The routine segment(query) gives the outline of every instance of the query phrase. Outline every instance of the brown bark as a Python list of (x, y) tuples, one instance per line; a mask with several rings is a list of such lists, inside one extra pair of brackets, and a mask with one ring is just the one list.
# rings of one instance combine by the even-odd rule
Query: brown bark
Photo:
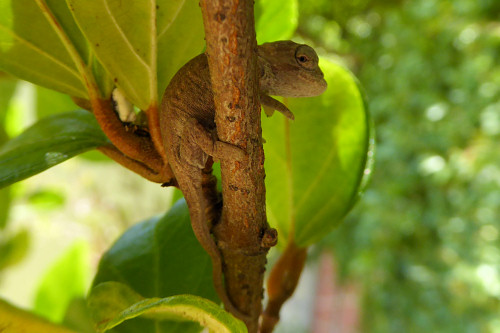
[(259, 316), (262, 310), (263, 278), (268, 248), (276, 243), (276, 232), (268, 227), (265, 209), (264, 162), (260, 118), (260, 110), (256, 56), (254, 51), (256, 47), (254, 20), (253, 0), (201, 0), (207, 45), (207, 53), (216, 108), (216, 125), (219, 139), (243, 148), (248, 154), (248, 159), (242, 162), (226, 161), (221, 162), (223, 197), (223, 208), (220, 222), (213, 230), (223, 257), (226, 288), (234, 306), (249, 317), (244, 319), (250, 333), (257, 332)]

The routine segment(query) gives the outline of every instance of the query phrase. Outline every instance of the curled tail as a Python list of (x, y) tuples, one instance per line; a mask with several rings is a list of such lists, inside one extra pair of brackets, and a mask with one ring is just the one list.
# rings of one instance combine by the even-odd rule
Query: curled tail
[(211, 235), (207, 221), (205, 212), (207, 207), (202, 188), (202, 173), (200, 169), (194, 166), (188, 165), (182, 165), (183, 172), (176, 175), (177, 182), (183, 194), (189, 209), (192, 228), (195, 235), (201, 245), (211, 258), (212, 264), (212, 274), (214, 287), (219, 297), (224, 304), (227, 310), (239, 318), (244, 320), (249, 318), (249, 316), (241, 312), (234, 306), (227, 293), (223, 283), (222, 260), (220, 251)]

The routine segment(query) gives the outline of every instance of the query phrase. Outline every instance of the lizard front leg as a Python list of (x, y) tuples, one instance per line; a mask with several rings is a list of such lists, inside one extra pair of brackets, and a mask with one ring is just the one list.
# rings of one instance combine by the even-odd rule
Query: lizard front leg
[(268, 117), (272, 116), (275, 110), (281, 113), (286, 117), (292, 120), (294, 120), (294, 116), (292, 112), (282, 103), (266, 94), (262, 93), (260, 95), (260, 101), (263, 107), (265, 112)]

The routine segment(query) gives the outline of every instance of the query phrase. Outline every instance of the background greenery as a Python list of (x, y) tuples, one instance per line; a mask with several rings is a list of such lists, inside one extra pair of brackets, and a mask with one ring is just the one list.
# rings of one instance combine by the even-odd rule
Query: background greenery
[(426, 0), (406, 1), (364, 1), (346, 2), (325, 0), (301, 4), (300, 35), (323, 45), (329, 51), (338, 52), (356, 73), (366, 90), (377, 133), (377, 161), (371, 185), (347, 222), (334, 232), (325, 246), (333, 246), (343, 281), (358, 281), (362, 286), (362, 327), (365, 332), (500, 332), (500, 265), (499, 231), (500, 175), (498, 141), (500, 130), (500, 65), (498, 61), (500, 49), (500, 2), (467, 0), (441, 1)]
[[(364, 87), (377, 132), (377, 162), (371, 185), (346, 221), (315, 250), (332, 249), (339, 269), (338, 274), (342, 281), (356, 284), (360, 299), (361, 322), (359, 332), (500, 332), (500, 250), (499, 246), (500, 160), (497, 143), (500, 133), (500, 21), (500, 3), (495, 0), (476, 0), (350, 1), (312, 0), (298, 2), (281, 10), (298, 28), (294, 39), (315, 45), (324, 56), (340, 59), (355, 73)], [(69, 272), (81, 272), (82, 280), (71, 286), (66, 303), (50, 313), (53, 320), (78, 321), (63, 312), (71, 296), (83, 296), (93, 274), (85, 267), (88, 255), (94, 268), (98, 256), (130, 224), (164, 211), (169, 194), (94, 154), (69, 161), (41, 175), (0, 191), (0, 227), (4, 228), (0, 241), (0, 292), (15, 303), (43, 311), (47, 306), (39, 296), (51, 289), (44, 274), (57, 274), (57, 266), (73, 267)], [(0, 143), (6, 135), (15, 136), (28, 124), (41, 116), (74, 108), (69, 98), (49, 91), (2, 79), (0, 106), (9, 111), (0, 115)], [(125, 195), (132, 191), (145, 200), (135, 201)], [(17, 89), (14, 99), (1, 100), (13, 89)], [(9, 219), (6, 215), (10, 196), (12, 200)], [(81, 238), (90, 248), (77, 243), (68, 245)], [(257, 13), (267, 1), (260, 1)], [(266, 42), (267, 35), (258, 39)]]

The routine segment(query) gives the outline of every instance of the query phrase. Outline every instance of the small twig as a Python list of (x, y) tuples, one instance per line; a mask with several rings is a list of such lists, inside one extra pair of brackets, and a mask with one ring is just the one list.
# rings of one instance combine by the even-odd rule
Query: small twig
[(271, 333), (279, 320), (279, 315), (281, 308), (285, 301), (291, 297), (297, 286), (307, 257), (307, 248), (298, 248), (292, 240), (288, 244), (285, 250), (282, 254), (279, 259), (273, 267), (267, 282), (267, 291), (269, 298), (266, 308), (262, 316), (262, 321), (259, 333)]

